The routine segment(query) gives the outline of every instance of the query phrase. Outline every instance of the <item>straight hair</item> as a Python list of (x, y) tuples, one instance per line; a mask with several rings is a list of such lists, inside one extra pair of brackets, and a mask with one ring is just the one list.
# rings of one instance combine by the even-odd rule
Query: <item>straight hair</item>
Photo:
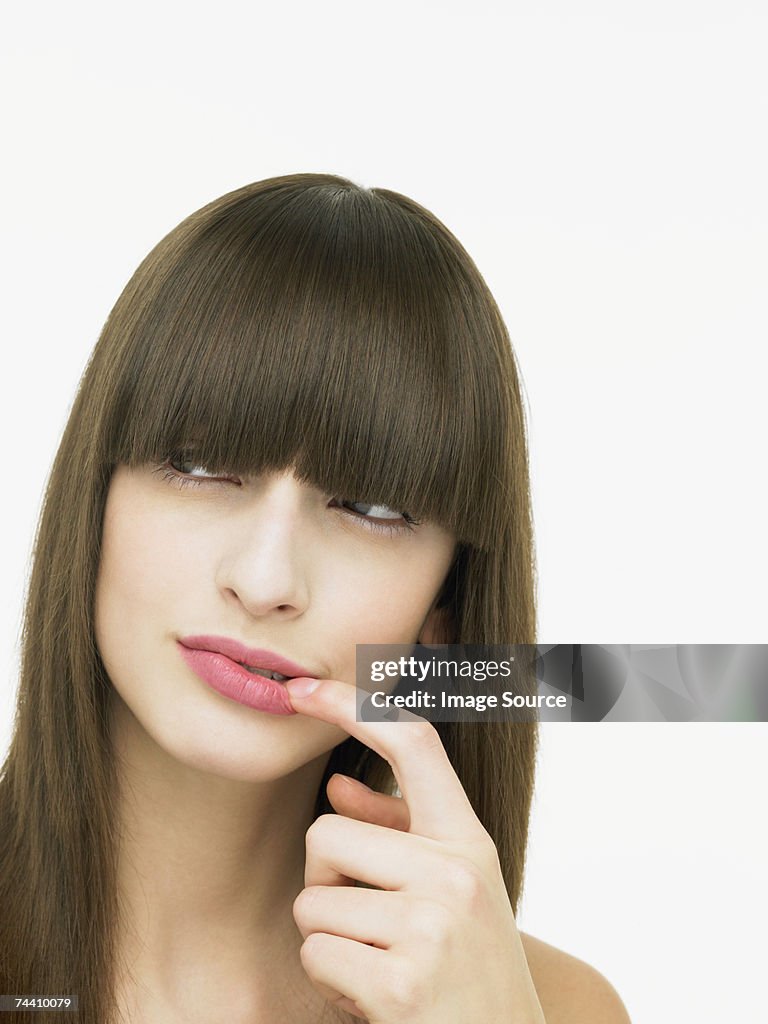
[[(182, 221), (141, 262), (110, 313), (83, 375), (47, 484), (35, 541), (22, 630), (21, 674), (13, 733), (0, 784), (0, 992), (77, 993), (82, 1021), (104, 1024), (116, 1014), (113, 989), (120, 906), (117, 889), (117, 775), (110, 732), (110, 682), (94, 639), (94, 600), (105, 504), (113, 470), (120, 464), (139, 466), (188, 449), (210, 471), (253, 474), (287, 469), (326, 492), (387, 505), (442, 525), (457, 536), (456, 554), (438, 598), (449, 622), (447, 643), (535, 644), (534, 552), (525, 420), (514, 351), (498, 308), (474, 262), (450, 231), (428, 210), (401, 194), (326, 174), (296, 174), (252, 183), (211, 202)], [(479, 819), (495, 843), (513, 910), (521, 895), (536, 749), (536, 722), (436, 724), (447, 754)], [(383, 792), (397, 792), (389, 763), (352, 736), (333, 749), (317, 794), (315, 814), (333, 812), (324, 789), (333, 772), (348, 774)]]

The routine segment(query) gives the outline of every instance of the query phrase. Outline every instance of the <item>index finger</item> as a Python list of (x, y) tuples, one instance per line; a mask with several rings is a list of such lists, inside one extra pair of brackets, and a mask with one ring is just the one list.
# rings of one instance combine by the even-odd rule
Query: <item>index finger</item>
[[(450, 761), (437, 731), (428, 720), (401, 709), (395, 722), (359, 722), (356, 717), (358, 692), (354, 685), (333, 679), (311, 680), (301, 677), (288, 680), (285, 684), (295, 711), (338, 725), (371, 748), (389, 763), (409, 810), (411, 821), (409, 831), (438, 840), (472, 840), (485, 833)], [(301, 695), (310, 682), (317, 684), (311, 692)]]

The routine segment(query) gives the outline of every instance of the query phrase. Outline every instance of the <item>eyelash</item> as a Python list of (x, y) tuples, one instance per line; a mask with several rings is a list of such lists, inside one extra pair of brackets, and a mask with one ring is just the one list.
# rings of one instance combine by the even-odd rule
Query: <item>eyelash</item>
[[(341, 510), (347, 512), (354, 519), (364, 525), (363, 528), (376, 532), (392, 536), (408, 531), (413, 532), (422, 521), (406, 513), (401, 513), (403, 519), (390, 524), (380, 520), (370, 519), (361, 514), (337, 505)], [(182, 474), (171, 466), (172, 456), (152, 471), (157, 474), (164, 480), (181, 489), (209, 484), (220, 486), (230, 483), (240, 484), (237, 480), (196, 478)]]

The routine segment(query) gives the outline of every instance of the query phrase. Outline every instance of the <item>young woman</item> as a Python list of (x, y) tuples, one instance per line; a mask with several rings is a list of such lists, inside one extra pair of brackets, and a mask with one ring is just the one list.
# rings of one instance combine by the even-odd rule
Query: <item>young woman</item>
[(356, 643), (535, 643), (534, 572), (525, 424), (512, 348), (495, 302), (467, 253), (434, 215), (402, 195), (329, 175), (303, 174), (260, 181), (223, 196), (182, 221), (142, 262), (111, 312), (81, 383), (47, 487), (27, 601), (17, 719), (0, 790), (0, 994), (76, 995), (82, 1021), (245, 1024), (366, 1019), (374, 1024), (625, 1022), (626, 1015), (610, 985), (589, 967), (519, 932), (516, 925), (535, 760), (536, 723), (357, 723), (354, 688)]

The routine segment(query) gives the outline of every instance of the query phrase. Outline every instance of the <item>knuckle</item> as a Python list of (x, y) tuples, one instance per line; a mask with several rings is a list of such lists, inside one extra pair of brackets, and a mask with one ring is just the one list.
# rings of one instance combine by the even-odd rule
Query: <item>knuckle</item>
[(418, 973), (409, 962), (401, 961), (397, 970), (392, 976), (388, 988), (388, 1000), (397, 1018), (408, 1019), (410, 1015), (420, 1007), (424, 1000), (423, 983)]
[(325, 943), (325, 937), (323, 933), (315, 932), (306, 937), (300, 949), (300, 957), (302, 964), (305, 968), (310, 968), (318, 964), (322, 957)]
[(418, 722), (410, 723), (408, 727), (409, 731), (408, 733), (410, 744), (416, 748), (430, 750), (437, 748), (442, 747), (442, 740), (435, 726), (429, 720), (423, 720)]
[(456, 860), (446, 870), (443, 880), (452, 900), (458, 901), (466, 908), (473, 910), (480, 908), (485, 889), (485, 880), (479, 867), (469, 860)]
[(316, 905), (317, 901), (321, 894), (322, 886), (310, 886), (305, 888), (298, 894), (293, 903), (293, 911), (294, 919), (299, 920), (306, 920), (312, 910)]
[(449, 909), (441, 904), (425, 901), (414, 908), (411, 914), (410, 925), (415, 938), (420, 943), (428, 943), (443, 946), (450, 935), (454, 924), (453, 917)]
[(500, 873), (501, 867), (497, 848), (491, 836), (486, 831), (485, 834), (478, 842), (478, 856), (483, 867), (493, 873)]
[(332, 826), (331, 822), (339, 816), (327, 812), (318, 816), (310, 825), (305, 834), (305, 844), (308, 849), (310, 847), (315, 848), (324, 842)]

